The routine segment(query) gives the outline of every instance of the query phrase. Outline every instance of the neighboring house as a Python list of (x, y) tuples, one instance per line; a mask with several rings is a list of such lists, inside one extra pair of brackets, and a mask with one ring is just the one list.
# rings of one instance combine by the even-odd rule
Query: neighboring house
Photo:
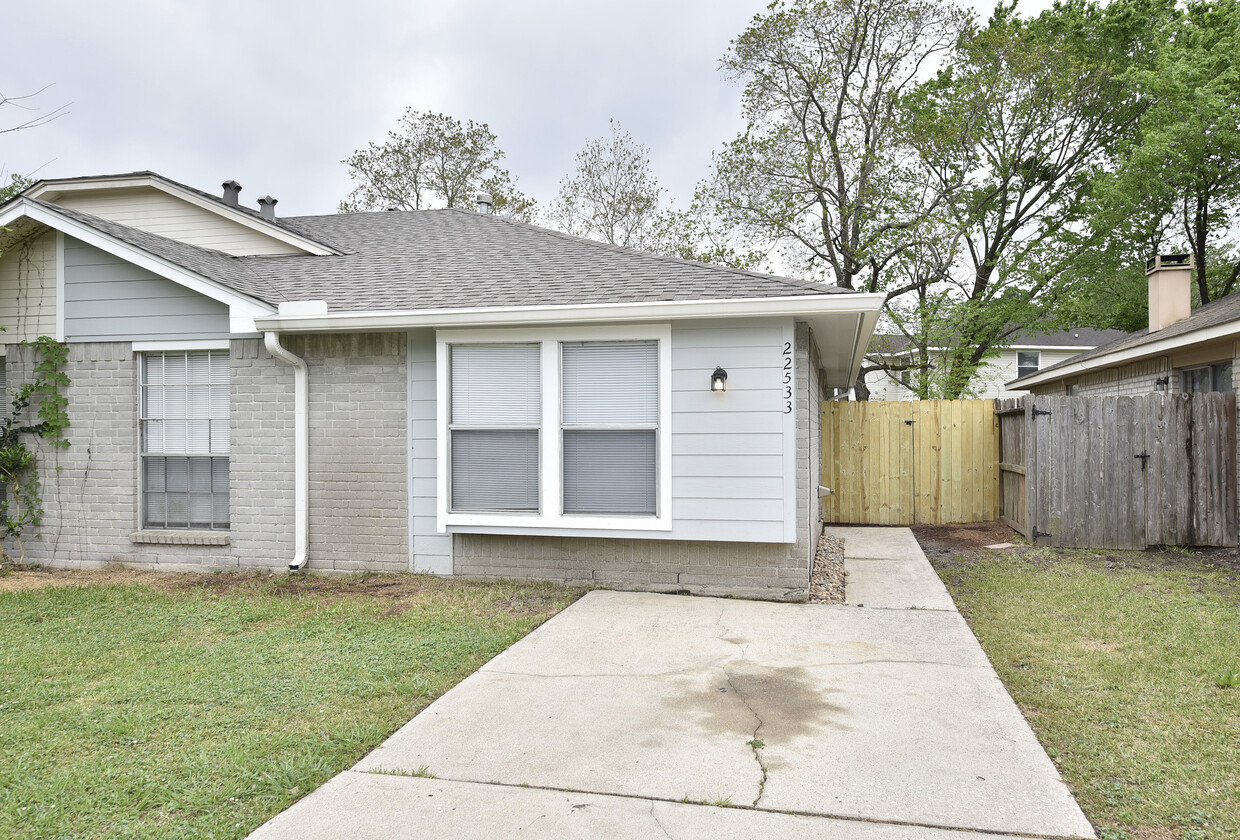
[(543, 578), (661, 589), (804, 597), (819, 527), (819, 400), (855, 377), (881, 305), (881, 296), (846, 293), (834, 287), (661, 257), (584, 240), (481, 212), (441, 210), (276, 218), (273, 198), (259, 198), (260, 212), (241, 207), (235, 181), (218, 198), (146, 172), (118, 176), (42, 181), (0, 208), (0, 313), (9, 388), (30, 378), (34, 351), (18, 342), (47, 334), (69, 343), (69, 449), (44, 451), (40, 464), (46, 513), (37, 538), (24, 541), (29, 559), (65, 567), (131, 562), (169, 569), (276, 568), (409, 570), (483, 577)]
[[(970, 394), (978, 398), (1003, 398), (1024, 396), (1029, 391), (1011, 388), (1009, 380), (1029, 375), (1073, 357), (1081, 352), (1128, 335), (1122, 331), (1079, 328), (1055, 333), (1027, 332), (1017, 336), (1011, 345), (1003, 348), (996, 357), (988, 360), (979, 368), (969, 387)], [(908, 386), (915, 376), (915, 371), (880, 371), (867, 375), (872, 400), (913, 400), (918, 398)], [(896, 363), (911, 361), (915, 355), (908, 350), (909, 341), (904, 336), (876, 336), (873, 345), (886, 348), (879, 355)], [(932, 348), (930, 354), (941, 358), (942, 349)]]
[(1182, 393), (1235, 390), (1235, 364), (1240, 355), (1240, 293), (1221, 298), (1191, 311), (1191, 281), (1193, 266), (1191, 255), (1159, 255), (1146, 263), (1149, 282), (1149, 327), (1048, 368), (1016, 379), (1007, 386), (1046, 395), (1131, 396), (1154, 392)]

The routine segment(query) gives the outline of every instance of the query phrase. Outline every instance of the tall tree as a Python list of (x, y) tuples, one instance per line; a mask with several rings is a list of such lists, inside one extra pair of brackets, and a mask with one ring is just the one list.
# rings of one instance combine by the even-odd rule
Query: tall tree
[(343, 161), (357, 185), (339, 206), (341, 212), (396, 208), (412, 210), (435, 206), (472, 208), (478, 189), (491, 193), (496, 211), (529, 221), (535, 213), (535, 203), (516, 189), (515, 180), (501, 164), (504, 154), (498, 145), (498, 139), (487, 125), (432, 112), (417, 112), (409, 107), (385, 142), (369, 144)]
[(592, 140), (576, 155), (576, 170), (561, 181), (557, 198), (550, 210), (551, 221), (566, 233), (597, 239), (614, 245), (655, 250), (663, 223), (663, 214), (660, 204), (664, 192), (650, 167), (649, 149), (638, 142), (613, 119), (608, 136)]
[(963, 178), (966, 186), (946, 207), (961, 236), (962, 263), (950, 276), (954, 294), (944, 312), (949, 315), (954, 336), (943, 363), (944, 397), (963, 395), (980, 365), (1019, 331), (1050, 316), (1068, 288), (1062, 274), (1084, 244), (1078, 236), (1089, 214), (1091, 189), (1117, 139), (1130, 135), (1149, 102), (1134, 94), (1126, 74), (1147, 58), (1149, 24), (1173, 14), (1172, 0), (1116, 0), (1104, 8), (1092, 0), (1064, 0), (1031, 20), (1020, 19), (1012, 5), (998, 7), (986, 27), (970, 29), (936, 79), (921, 86), (908, 102), (915, 127), (911, 133), (930, 169), (945, 189)]
[(1188, 250), (1196, 257), (1195, 292), (1201, 304), (1240, 289), (1240, 106), (1240, 4), (1235, 0), (1194, 0), (1180, 12), (1155, 22), (1150, 35), (1156, 50), (1154, 59), (1129, 73), (1135, 90), (1151, 105), (1138, 121), (1136, 133), (1117, 151), (1115, 171), (1099, 182), (1092, 226), (1094, 233), (1111, 232), (1132, 266), (1129, 273), (1139, 276), (1142, 259), (1157, 250)]
[[(845, 288), (886, 293), (889, 301), (917, 289), (925, 280), (898, 274), (892, 267), (920, 249), (924, 225), (947, 195), (941, 185), (927, 183), (917, 157), (901, 137), (900, 102), (935, 58), (953, 46), (969, 16), (946, 0), (777, 0), (736, 39), (722, 63), (725, 73), (744, 84), (742, 102), (748, 128), (716, 155), (713, 174), (699, 191), (699, 200), (708, 203), (717, 217), (753, 249), (778, 249), (789, 266), (802, 273), (827, 279)], [(866, 394), (863, 376), (856, 385), (863, 398)]]

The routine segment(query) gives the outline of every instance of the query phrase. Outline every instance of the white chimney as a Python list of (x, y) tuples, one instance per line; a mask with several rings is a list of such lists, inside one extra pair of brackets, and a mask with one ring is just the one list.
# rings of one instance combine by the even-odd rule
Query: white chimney
[(1155, 256), (1147, 261), (1146, 267), (1149, 293), (1149, 332), (1152, 333), (1183, 320), (1191, 315), (1191, 280), (1194, 263), (1192, 254), (1166, 254)]

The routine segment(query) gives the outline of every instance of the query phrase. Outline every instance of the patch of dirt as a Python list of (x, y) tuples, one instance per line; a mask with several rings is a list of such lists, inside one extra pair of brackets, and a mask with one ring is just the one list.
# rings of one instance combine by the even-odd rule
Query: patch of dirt
[(0, 591), (19, 591), (52, 587), (91, 585), (154, 585), (168, 576), (164, 573), (124, 568), (109, 568), (93, 570), (56, 569), (25, 565), (5, 564), (0, 575)]
[(837, 538), (824, 533), (819, 540), (810, 581), (810, 602), (821, 604), (845, 604), (845, 574), (843, 541)]
[(1132, 829), (1133, 840), (1179, 840), (1180, 834), (1173, 828), (1165, 826), (1143, 826)]

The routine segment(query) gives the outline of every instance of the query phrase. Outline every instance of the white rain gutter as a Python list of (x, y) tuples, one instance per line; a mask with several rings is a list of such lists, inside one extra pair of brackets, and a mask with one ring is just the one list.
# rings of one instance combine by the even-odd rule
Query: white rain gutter
[(295, 471), (294, 492), (295, 497), (294, 556), (288, 565), (289, 571), (300, 571), (308, 565), (308, 369), (304, 360), (290, 352), (281, 345), (279, 332), (267, 331), (264, 335), (265, 347), (272, 356), (294, 368), (295, 425), (294, 430), (294, 467)]

